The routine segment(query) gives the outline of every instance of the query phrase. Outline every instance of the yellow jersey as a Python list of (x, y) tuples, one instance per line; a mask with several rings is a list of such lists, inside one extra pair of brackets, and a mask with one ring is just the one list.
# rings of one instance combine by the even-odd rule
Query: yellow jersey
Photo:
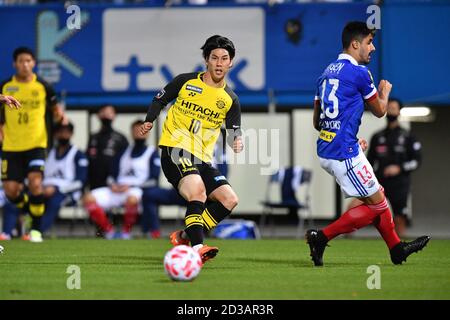
[(202, 79), (204, 72), (180, 74), (155, 96), (145, 121), (153, 122), (164, 107), (172, 100), (176, 99), (170, 108), (163, 125), (162, 134), (159, 142), (159, 146), (182, 148), (205, 162), (211, 162), (215, 144), (220, 134), (220, 130), (224, 121), (227, 129), (240, 130), (241, 113), (239, 101), (236, 95), (226, 84), (220, 88), (212, 87), (204, 83)]
[(36, 148), (47, 148), (48, 141), (47, 124), (46, 114), (48, 110), (56, 104), (56, 97), (55, 93), (48, 83), (33, 74), (33, 79), (29, 82), (19, 82), (14, 76), (0, 84), (2, 94), (15, 97), (21, 104), (21, 108), (17, 109), (12, 109), (4, 105), (2, 106), (1, 115), (3, 126), (3, 143), (2, 147), (3, 151), (16, 152), (26, 151)]

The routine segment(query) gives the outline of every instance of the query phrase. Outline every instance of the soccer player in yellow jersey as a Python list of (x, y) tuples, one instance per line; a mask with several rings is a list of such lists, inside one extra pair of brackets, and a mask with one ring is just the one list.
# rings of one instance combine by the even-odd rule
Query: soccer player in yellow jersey
[[(169, 236), (173, 245), (190, 244), (200, 254), (204, 262), (216, 256), (219, 248), (203, 245), (204, 229), (210, 230), (231, 213), (238, 203), (238, 198), (224, 176), (216, 169), (211, 166), (212, 155), (223, 121), (227, 126), (229, 144), (237, 154), (243, 150), (240, 128), (241, 122), (241, 112), (238, 98), (225, 81), (225, 76), (232, 66), (235, 50), (233, 43), (225, 37), (216, 35), (207, 39), (202, 48), (206, 66), (206, 72), (197, 72), (178, 75), (155, 96), (149, 109), (144, 123), (141, 127), (141, 135), (145, 134), (153, 127), (153, 123), (163, 108), (172, 100), (177, 99), (168, 111), (159, 145), (162, 150), (161, 165), (167, 179), (188, 203), (185, 219), (186, 230), (175, 231)], [(207, 199), (212, 201), (210, 205), (204, 206)]]
[[(15, 50), (13, 54), (13, 65), (16, 70), (16, 74), (0, 84), (0, 94), (13, 97), (20, 102), (21, 108), (17, 110), (2, 107), (1, 114), (3, 136), (1, 174), (6, 197), (19, 208), (29, 211), (32, 218), (32, 225), (29, 239), (34, 242), (42, 242), (42, 237), (40, 231), (40, 218), (45, 212), (42, 182), (48, 140), (47, 125), (53, 120), (47, 116), (52, 112), (54, 121), (67, 121), (61, 107), (57, 104), (55, 92), (46, 82), (38, 77), (33, 71), (36, 62), (32, 49), (21, 47)], [(28, 195), (24, 189), (24, 181), (26, 177), (28, 181)]]

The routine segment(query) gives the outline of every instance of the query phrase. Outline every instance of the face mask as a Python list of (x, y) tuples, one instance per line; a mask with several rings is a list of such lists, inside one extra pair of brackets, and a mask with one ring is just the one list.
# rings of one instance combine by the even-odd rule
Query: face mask
[(386, 118), (387, 116), (387, 120), (389, 123), (394, 122), (398, 119), (398, 116), (394, 115), (387, 115)]
[(134, 139), (135, 146), (139, 146), (137, 147), (145, 145), (146, 140), (142, 139)]
[(106, 128), (111, 128), (112, 126), (112, 121), (111, 119), (103, 118), (102, 117), (101, 122), (103, 127)]
[(71, 139), (63, 138), (59, 138), (58, 140), (57, 138), (58, 145), (61, 146), (67, 146), (69, 144), (70, 140)]

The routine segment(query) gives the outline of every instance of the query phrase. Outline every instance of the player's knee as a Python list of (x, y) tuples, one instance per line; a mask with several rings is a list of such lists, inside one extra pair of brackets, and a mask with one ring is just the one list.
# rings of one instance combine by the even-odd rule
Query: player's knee
[(203, 183), (199, 183), (197, 184), (185, 185), (181, 188), (180, 192), (183, 196), (188, 202), (193, 201), (198, 201), (205, 202), (207, 198), (206, 191), (206, 189)]
[(236, 194), (234, 193), (228, 193), (222, 201), (221, 201), (224, 207), (231, 211), (232, 210), (238, 205), (239, 200)]
[(95, 204), (96, 202), (95, 198), (91, 193), (87, 193), (83, 198), (83, 205), (86, 207), (92, 204)]
[(190, 194), (188, 197), (187, 201), (198, 201), (205, 202), (207, 198), (206, 194), (206, 190), (203, 188), (204, 189), (197, 190), (194, 192), (190, 193)]
[(133, 206), (137, 205), (139, 201), (137, 197), (133, 196), (129, 196), (126, 200), (126, 205)]

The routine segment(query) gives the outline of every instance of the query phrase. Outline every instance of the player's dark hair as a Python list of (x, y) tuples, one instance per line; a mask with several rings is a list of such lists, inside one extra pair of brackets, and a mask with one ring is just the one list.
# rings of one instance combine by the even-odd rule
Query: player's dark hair
[(401, 100), (397, 98), (391, 97), (393, 98), (389, 98), (388, 102), (397, 102), (398, 104), (400, 109), (402, 109), (404, 106)]
[(54, 133), (55, 133), (61, 130), (66, 128), (70, 130), (69, 131), (73, 133), (74, 131), (74, 126), (72, 122), (69, 122), (66, 124), (59, 123), (55, 124), (53, 131), (54, 129)]
[(139, 126), (145, 123), (143, 122), (145, 121), (140, 120), (136, 120), (131, 124), (131, 128), (134, 128), (135, 126)]
[(205, 60), (207, 60), (212, 50), (220, 48), (222, 48), (228, 51), (231, 60), (234, 58), (235, 54), (235, 48), (233, 42), (227, 38), (219, 35), (214, 35), (207, 39), (205, 43), (201, 48), (202, 51), (203, 49), (203, 56)]
[(116, 112), (116, 108), (112, 105), (110, 104), (107, 104), (103, 105), (96, 111), (99, 112), (105, 108), (109, 107), (113, 108), (114, 112)]
[(13, 53), (13, 61), (15, 62), (20, 54), (28, 54), (32, 56), (33, 60), (36, 60), (35, 57), (33, 50), (27, 47), (19, 47), (15, 49)]
[(350, 45), (353, 40), (357, 40), (361, 42), (361, 41), (371, 33), (374, 37), (376, 29), (372, 29), (368, 28), (366, 22), (357, 21), (353, 21), (348, 23), (347, 23), (343, 30), (342, 35), (342, 41), (343, 49), (347, 49)]

